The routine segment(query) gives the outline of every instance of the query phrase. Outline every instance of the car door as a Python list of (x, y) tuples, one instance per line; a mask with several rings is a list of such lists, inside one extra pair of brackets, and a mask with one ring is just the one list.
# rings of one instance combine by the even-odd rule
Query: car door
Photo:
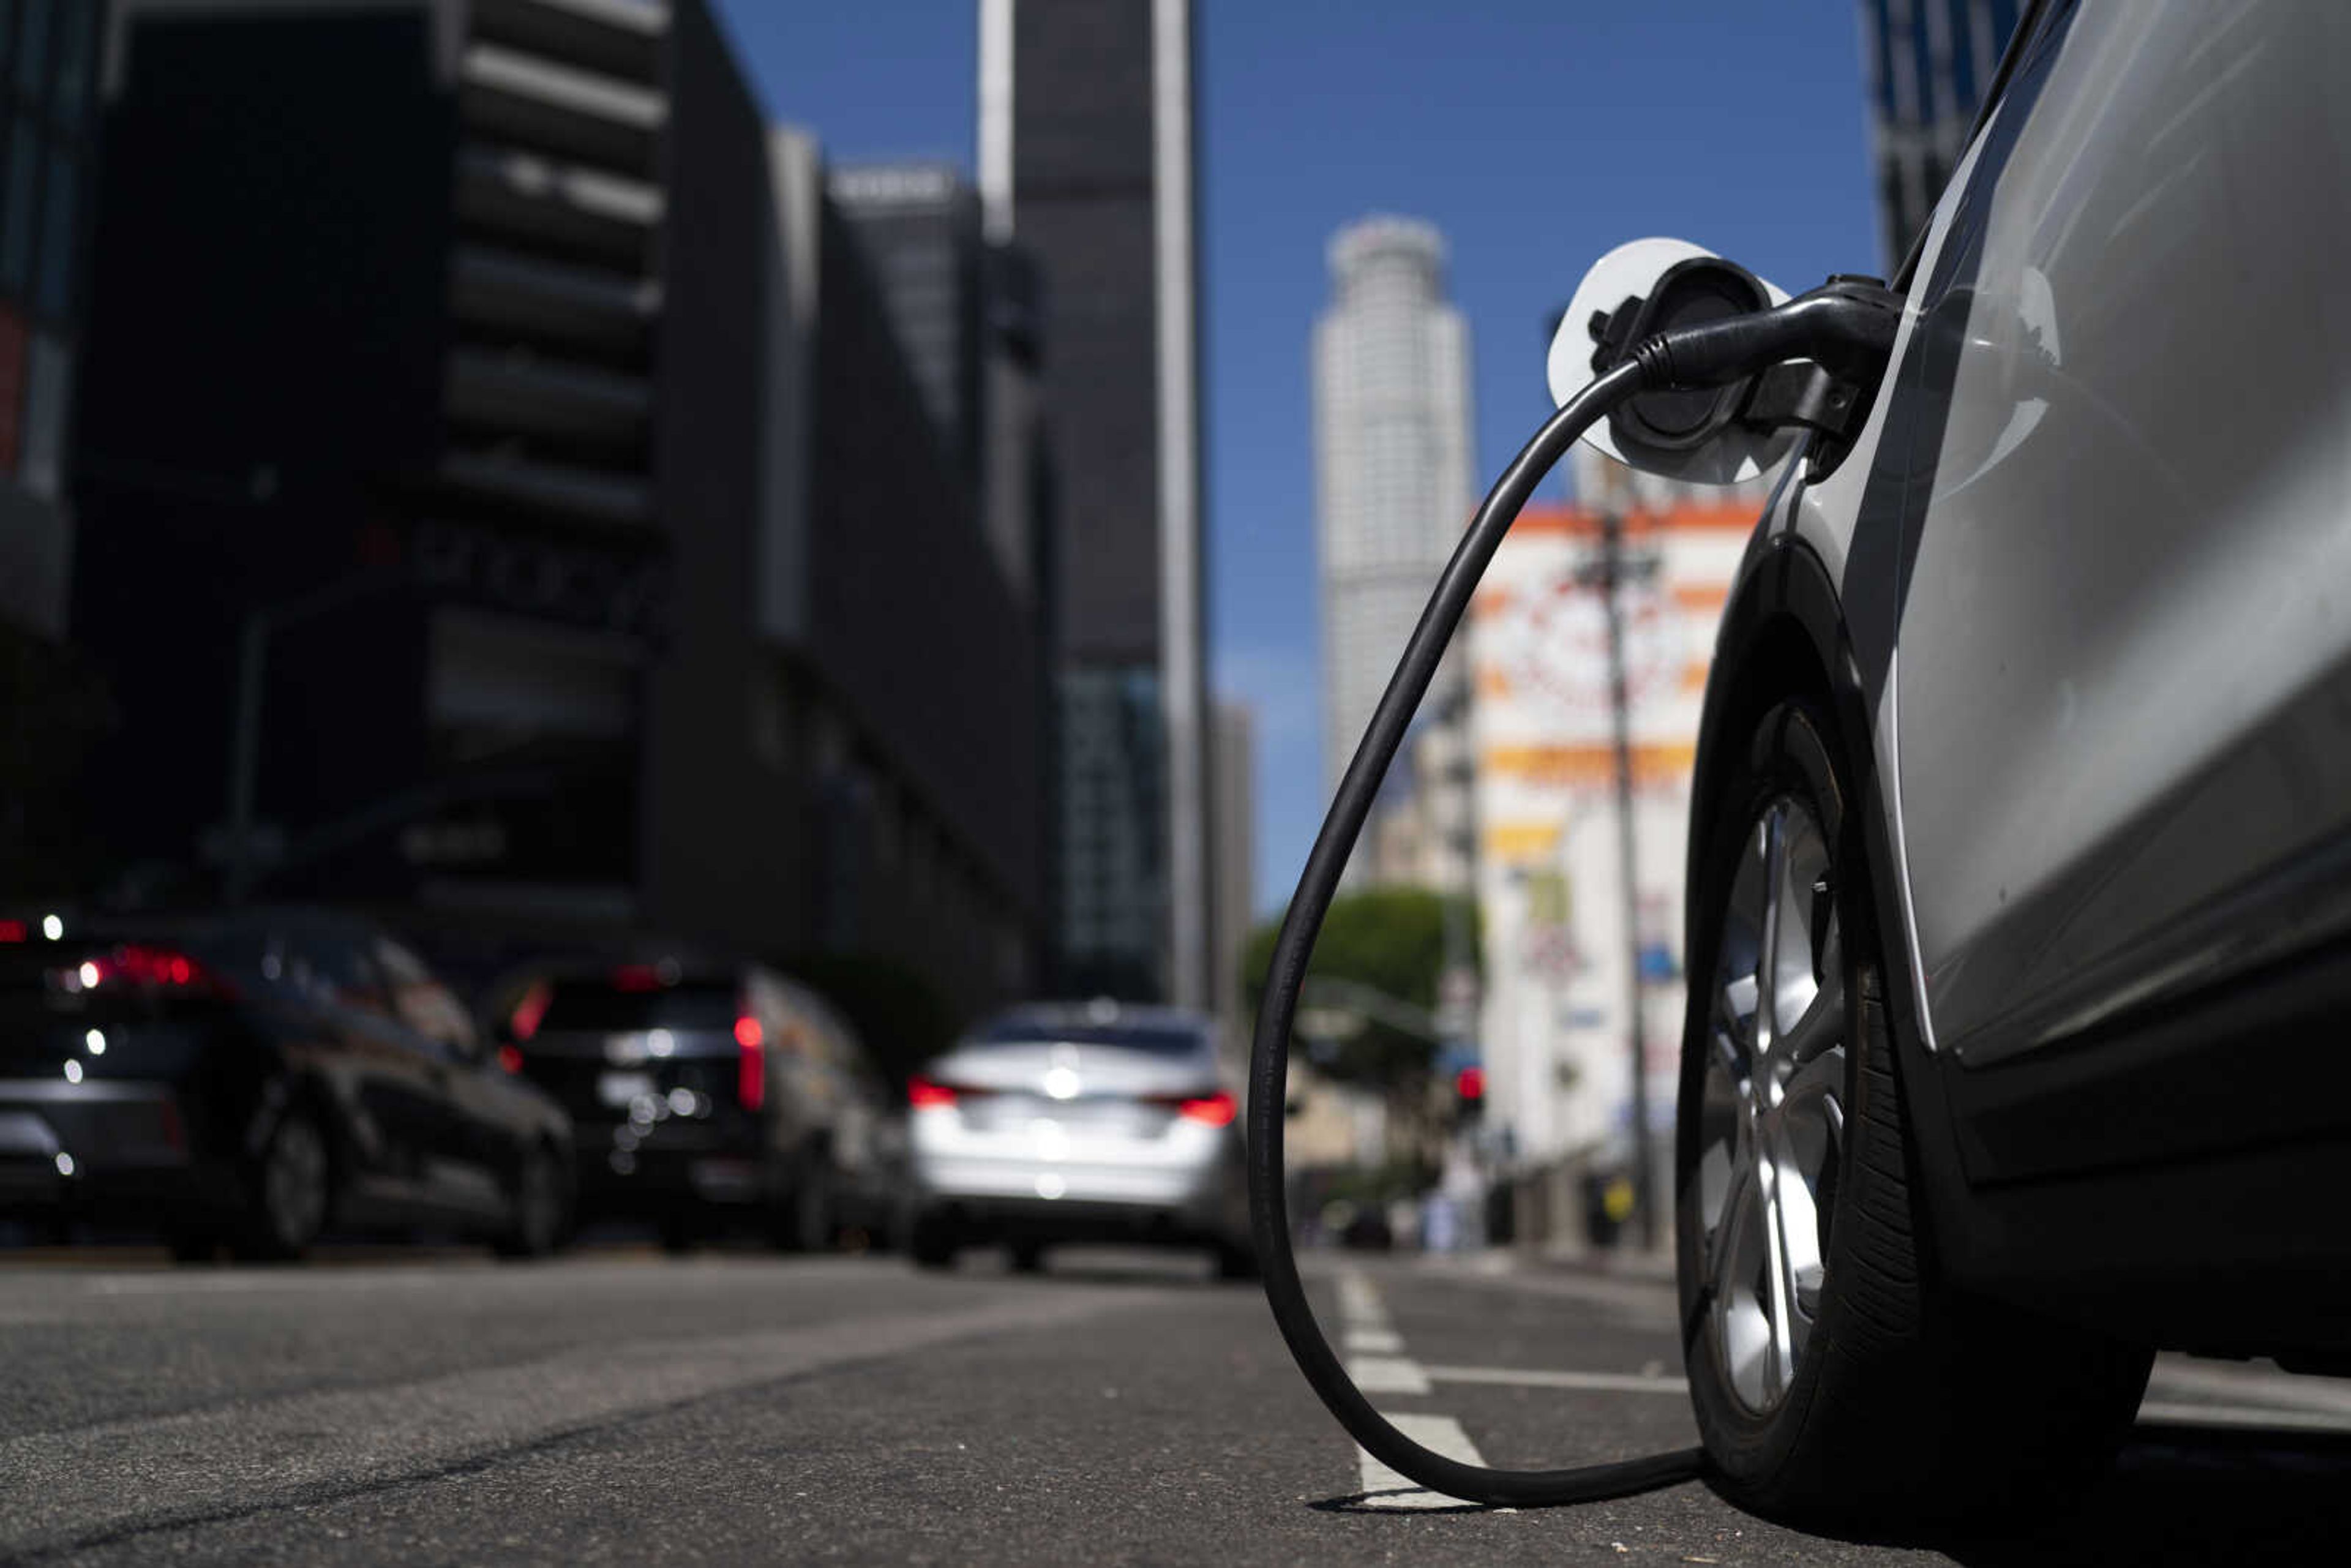
[(425, 1167), (437, 1203), (477, 1216), (501, 1213), (518, 1155), (516, 1124), (498, 1085), (486, 1080), (483, 1052), (470, 1014), (412, 949), (380, 933), (371, 941), (372, 955), (389, 991), (392, 1019), (409, 1037), (409, 1046), (425, 1061), (424, 1084), (430, 1102), (423, 1117), (430, 1143)]
[(2341, 857), (2351, 828), (2351, 326), (2340, 261), (2351, 243), (2351, 104), (2337, 78), (2351, 48), (2351, 8), (2273, 2), (2232, 6), (2063, 5), (1992, 120), (1967, 187), (1947, 199), (1949, 234), (1919, 278), (1920, 329), (1896, 385), (1912, 407), (1907, 507), (1916, 527), (1889, 590), (1899, 615), (1895, 668), (1900, 824), (1934, 1044), (1970, 1067), (2062, 1054), (2147, 1004), (2193, 992), (2346, 924)]

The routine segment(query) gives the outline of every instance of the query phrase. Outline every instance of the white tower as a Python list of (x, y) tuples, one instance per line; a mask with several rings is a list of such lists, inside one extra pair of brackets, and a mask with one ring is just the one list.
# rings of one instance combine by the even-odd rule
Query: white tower
[[(1465, 528), (1472, 503), (1468, 340), (1464, 318), (1445, 298), (1446, 246), (1433, 225), (1402, 217), (1374, 216), (1341, 229), (1329, 245), (1333, 298), (1316, 324), (1314, 366), (1326, 784), (1333, 791), (1443, 565)], [(1462, 661), (1456, 658), (1440, 674), (1422, 707), (1422, 733), (1398, 761), (1400, 779), (1364, 843), (1379, 880), (1413, 881), (1450, 892), (1468, 889), (1473, 852)]]

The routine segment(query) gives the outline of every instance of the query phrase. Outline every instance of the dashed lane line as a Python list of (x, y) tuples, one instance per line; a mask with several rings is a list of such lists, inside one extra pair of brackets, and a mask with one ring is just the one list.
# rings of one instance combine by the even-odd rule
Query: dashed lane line
[[(1405, 1511), (1464, 1508), (1463, 1500), (1424, 1489), (1358, 1448), (1362, 1497), (1360, 1506), (1370, 1509)], [(1483, 1467), (1484, 1460), (1458, 1420), (1447, 1416), (1386, 1413), (1384, 1417), (1413, 1441), (1443, 1456), (1468, 1465)]]
[(1687, 1381), (1679, 1377), (1630, 1374), (1596, 1373), (1557, 1370), (1428, 1365), (1420, 1369), (1429, 1382), (1586, 1391), (1681, 1395), (1687, 1394)]

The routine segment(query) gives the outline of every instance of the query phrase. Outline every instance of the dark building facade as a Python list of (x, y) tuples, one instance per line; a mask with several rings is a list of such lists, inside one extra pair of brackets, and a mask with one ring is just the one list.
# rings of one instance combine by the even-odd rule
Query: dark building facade
[(1052, 633), (1055, 747), (1050, 939), (1059, 985), (1205, 1005), (1210, 1000), (1209, 840), (1196, 352), (1190, 9), (1186, 0), (985, 0), (981, 7), (980, 157), (984, 221), (992, 238), (1016, 240), (1037, 267), (1045, 355), (1038, 382), (1052, 493), (1048, 600)]
[(1861, 47), (1870, 104), (1873, 161), (1876, 169), (1882, 243), (1889, 269), (1897, 264), (1924, 227), (1964, 148), (1965, 140), (2022, 10), (2022, 0), (1860, 0)]
[[(429, 913), (434, 929), (546, 941), (649, 930), (766, 953), (880, 956), (923, 972), (962, 1009), (988, 1005), (1024, 984), (1037, 919), (1034, 834), (969, 797), (1027, 798), (1036, 768), (1020, 745), (937, 745), (929, 637), (961, 673), (955, 717), (1034, 734), (1034, 633), (999, 582), (852, 251), (836, 243), (819, 280), (779, 270), (773, 143), (764, 118), (704, 0), (649, 8), (585, 0), (430, 0), (365, 7), (279, 0), (198, 7), (125, 0), (111, 30), (92, 319), (75, 468), (87, 521), (74, 572), (75, 637), (101, 668), (122, 718), (94, 779), (131, 883), (183, 878), (193, 856), (262, 891)], [(954, 613), (889, 550), (936, 551), (935, 535), (964, 538), (983, 570)], [(894, 397), (868, 398), (825, 345), (847, 340), (887, 360)], [(839, 758), (850, 758), (891, 810), (841, 821)], [(859, 448), (822, 421), (854, 404)], [(893, 464), (885, 482), (863, 471), (879, 448)], [(807, 613), (778, 618), (779, 581)], [(840, 499), (881, 482), (885, 505)]]
[(0, 6), (0, 884), (50, 894), (69, 883), (76, 860), (71, 804), (87, 748), (104, 718), (91, 674), (65, 642), (75, 520), (65, 480), (83, 319), (89, 202), (96, 159), (96, 99), (105, 12), (104, 0), (44, 0)]

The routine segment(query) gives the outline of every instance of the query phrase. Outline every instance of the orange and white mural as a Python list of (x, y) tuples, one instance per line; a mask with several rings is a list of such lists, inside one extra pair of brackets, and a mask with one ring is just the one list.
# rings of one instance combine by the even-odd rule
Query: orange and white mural
[(1634, 962), (1625, 925), (1629, 907), (1638, 934), (1653, 1123), (1670, 1123), (1679, 1025), (1682, 895), (1690, 771), (1716, 626), (1761, 504), (1750, 494), (1730, 503), (1675, 501), (1622, 514), (1620, 569), (1637, 894), (1628, 904), (1622, 883), (1602, 513), (1589, 507), (1530, 507), (1500, 548), (1472, 606), (1469, 632), (1480, 898), (1487, 944), (1487, 987), (1480, 1019), (1492, 1119), (1509, 1128), (1518, 1159), (1538, 1165), (1581, 1154), (1619, 1158), (1629, 1134), (1629, 1006)]

